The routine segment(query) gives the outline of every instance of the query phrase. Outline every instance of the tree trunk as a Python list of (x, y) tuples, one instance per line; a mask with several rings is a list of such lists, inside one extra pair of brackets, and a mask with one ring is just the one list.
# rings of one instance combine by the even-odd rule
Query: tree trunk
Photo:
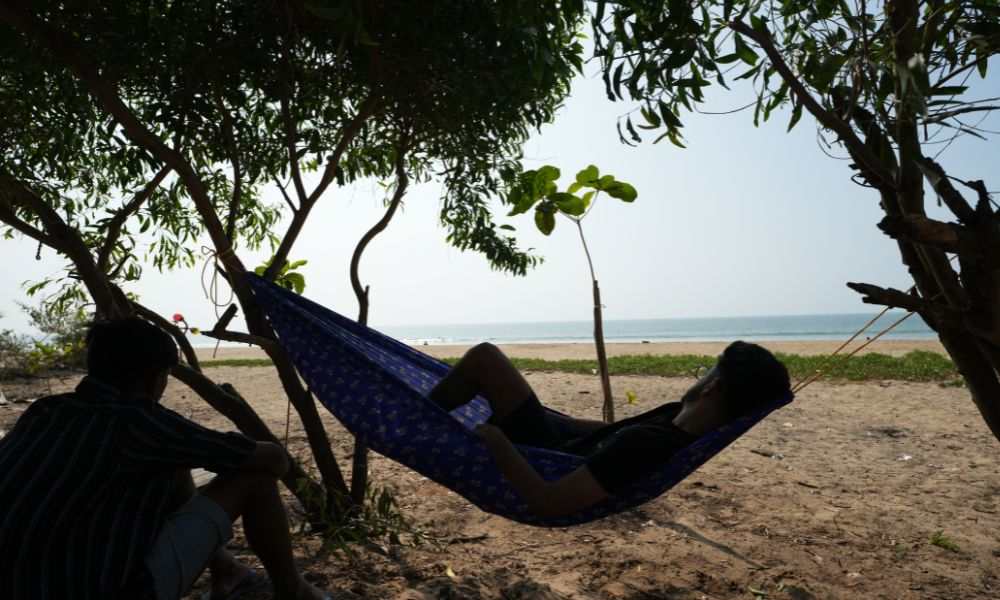
[[(410, 132), (403, 131), (398, 141), (395, 160), (396, 188), (383, 216), (362, 236), (353, 253), (350, 265), (350, 276), (352, 287), (359, 304), (358, 324), (367, 326), (370, 303), (368, 286), (362, 286), (359, 273), (361, 257), (368, 244), (387, 227), (399, 206), (406, 192), (409, 182), (405, 169), (405, 159)], [(351, 498), (358, 506), (364, 502), (368, 484), (368, 447), (356, 436), (352, 461)]]
[(1000, 381), (994, 368), (978, 349), (975, 341), (969, 333), (954, 333), (941, 331), (939, 337), (968, 386), (973, 401), (987, 425), (995, 437), (1000, 441)]
[(602, 413), (605, 423), (613, 423), (615, 419), (615, 411), (605, 348), (603, 330), (602, 307), (598, 282), (595, 278), (593, 282), (594, 312), (594, 334), (601, 382), (604, 400)]

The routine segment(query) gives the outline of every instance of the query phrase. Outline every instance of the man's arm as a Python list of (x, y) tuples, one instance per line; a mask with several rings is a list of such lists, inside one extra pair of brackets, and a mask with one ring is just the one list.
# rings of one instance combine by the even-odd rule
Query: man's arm
[(591, 506), (607, 498), (609, 495), (596, 480), (585, 465), (558, 480), (550, 482), (545, 481), (517, 450), (501, 430), (491, 425), (482, 425), (475, 430), (486, 444), (501, 472), (527, 504), (530, 511), (539, 517), (552, 518), (568, 515)]

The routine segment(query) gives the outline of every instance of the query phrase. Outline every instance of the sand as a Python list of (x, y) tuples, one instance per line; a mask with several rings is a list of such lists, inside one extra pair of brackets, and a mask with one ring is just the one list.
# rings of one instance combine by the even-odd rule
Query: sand
[[(405, 514), (437, 542), (415, 547), (389, 547), (385, 553), (360, 547), (355, 558), (315, 552), (320, 542), (306, 535), (295, 540), (301, 566), (311, 580), (330, 589), (336, 599), (423, 600), (448, 598), (544, 600), (575, 599), (823, 599), (828, 598), (955, 599), (1000, 597), (1000, 443), (990, 435), (964, 389), (933, 384), (885, 381), (856, 384), (817, 383), (805, 390), (792, 405), (777, 412), (665, 496), (629, 513), (570, 529), (536, 529), (482, 513), (455, 494), (378, 455), (371, 460), (375, 485), (392, 487)], [(600, 415), (600, 386), (596, 376), (535, 372), (526, 376), (543, 401), (560, 410), (592, 419)], [(209, 369), (213, 379), (235, 383), (275, 432), (284, 433), (286, 405), (271, 367)], [(680, 396), (691, 378), (615, 377), (612, 384), (619, 399), (630, 389), (638, 395), (638, 404), (619, 408), (627, 416)], [(227, 422), (177, 382), (170, 383), (164, 404), (210, 427), (229, 429)], [(9, 400), (71, 388), (77, 377), (63, 377), (30, 383), (4, 383)], [(337, 457), (348, 470), (352, 440), (328, 414), (324, 418)], [(586, 352), (582, 347), (517, 347), (552, 358)], [(306, 456), (303, 430), (293, 418), (289, 443), (294, 454)], [(0, 408), (0, 429), (8, 429), (26, 404), (14, 403)], [(232, 547), (245, 560), (259, 566), (240, 535)], [(938, 531), (957, 546), (956, 552), (929, 543)], [(712, 346), (685, 346), (684, 352), (711, 353)], [(821, 351), (814, 343), (794, 343), (798, 349)], [(435, 354), (455, 355), (452, 348), (430, 347)], [(614, 345), (614, 352), (635, 350)]]

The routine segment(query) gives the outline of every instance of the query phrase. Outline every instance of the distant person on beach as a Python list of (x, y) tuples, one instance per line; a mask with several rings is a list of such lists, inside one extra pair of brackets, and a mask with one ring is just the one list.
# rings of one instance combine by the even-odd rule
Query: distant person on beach
[[(207, 566), (212, 571), (212, 599), (220, 599), (268, 585), (268, 580), (237, 561), (224, 547), (232, 535), (232, 522), (242, 516), (246, 539), (265, 567), (279, 600), (319, 600), (325, 596), (301, 577), (293, 562), (287, 519), (276, 482), (288, 469), (287, 453), (277, 444), (256, 442), (238, 433), (220, 433), (202, 427), (159, 405), (170, 369), (178, 363), (177, 349), (170, 335), (146, 321), (134, 318), (95, 323), (88, 335), (88, 374), (73, 392), (37, 400), (0, 441), (0, 598), (7, 600), (141, 599), (178, 600)], [(189, 470), (200, 467), (220, 475), (197, 493)]]
[[(558, 517), (579, 511), (615, 494), (664, 464), (676, 453), (698, 437), (790, 393), (788, 370), (769, 351), (755, 344), (735, 341), (725, 349), (715, 366), (685, 393), (680, 402), (668, 403), (634, 417), (611, 424), (589, 420), (555, 416), (546, 411), (525, 379), (497, 347), (486, 343), (472, 347), (432, 391), (429, 397), (448, 412), (481, 395), (489, 401), (494, 415), (477, 429), (503, 474), (526, 502), (530, 510), (541, 517)], [(519, 444), (562, 451), (586, 457), (586, 464), (558, 481), (546, 482), (513, 446)]]

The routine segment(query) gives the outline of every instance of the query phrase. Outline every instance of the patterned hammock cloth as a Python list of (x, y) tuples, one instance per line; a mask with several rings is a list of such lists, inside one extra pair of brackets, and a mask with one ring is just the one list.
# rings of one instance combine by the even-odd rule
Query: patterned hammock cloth
[[(474, 434), (474, 428), (488, 419), (492, 410), (482, 397), (448, 413), (426, 398), (430, 391), (449, 369), (449, 365), (256, 276), (249, 276), (260, 304), (298, 370), (319, 400), (345, 427), (375, 451), (460, 494), (480, 509), (518, 522), (545, 527), (561, 527), (589, 522), (636, 507), (665, 493), (774, 410), (792, 401), (791, 394), (756, 412), (705, 435), (675, 455), (661, 469), (601, 503), (574, 514), (558, 518), (543, 519), (531, 514), (522, 500), (497, 469), (484, 443)], [(555, 480), (582, 466), (586, 460), (581, 456), (520, 445), (518, 449), (546, 480)]]

